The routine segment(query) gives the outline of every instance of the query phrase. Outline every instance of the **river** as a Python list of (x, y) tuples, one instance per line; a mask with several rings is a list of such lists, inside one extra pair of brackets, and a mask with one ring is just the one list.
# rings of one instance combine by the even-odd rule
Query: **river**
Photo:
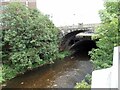
[(41, 67), (35, 69), (31, 71), (28, 71), (24, 74), (16, 77), (7, 82), (5, 87), (1, 90), (8, 90), (5, 88), (74, 88), (74, 87), (77, 82), (79, 82), (84, 79), (85, 75), (92, 72), (92, 64), (89, 59), (89, 56), (87, 54), (79, 53), (78, 55), (78, 53), (72, 56), (66, 57), (65, 56), (64, 60), (57, 60), (54, 64), (50, 65), (45, 65)]

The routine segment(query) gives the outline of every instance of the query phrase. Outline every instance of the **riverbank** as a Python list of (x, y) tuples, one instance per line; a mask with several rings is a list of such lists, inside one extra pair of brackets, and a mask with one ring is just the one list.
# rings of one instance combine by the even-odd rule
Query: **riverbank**
[(50, 65), (46, 65), (38, 68), (31, 71), (26, 72), (24, 75), (20, 75), (20, 76), (14, 78), (7, 82), (6, 87), (5, 87), (1, 90), (6, 90), (6, 88), (73, 88), (77, 82), (79, 82), (84, 79), (85, 75), (92, 72), (92, 64), (89, 60), (89, 56), (87, 55), (79, 54), (76, 56), (70, 56), (63, 59), (65, 60), (57, 60), (54, 64)]

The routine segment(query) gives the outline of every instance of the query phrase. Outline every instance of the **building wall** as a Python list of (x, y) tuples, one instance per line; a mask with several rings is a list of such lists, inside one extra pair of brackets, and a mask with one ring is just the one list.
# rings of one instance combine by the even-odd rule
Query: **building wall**
[(30, 8), (35, 9), (33, 8), (37, 8), (36, 5), (36, 0), (0, 0), (0, 15), (5, 12), (4, 9), (6, 5), (12, 2), (19, 2), (29, 7)]
[[(30, 8), (36, 8), (36, 0), (0, 0), (0, 6), (1, 7), (8, 4), (12, 2), (19, 2), (29, 7)], [(2, 9), (0, 8), (0, 12)]]
[[(37, 8), (36, 5), (36, 0), (0, 0), (0, 18), (2, 14), (5, 13), (4, 7), (5, 9), (6, 5), (12, 2), (19, 2), (29, 7), (30, 8), (35, 9), (33, 8)], [(0, 22), (0, 24), (0, 30), (2, 27)]]

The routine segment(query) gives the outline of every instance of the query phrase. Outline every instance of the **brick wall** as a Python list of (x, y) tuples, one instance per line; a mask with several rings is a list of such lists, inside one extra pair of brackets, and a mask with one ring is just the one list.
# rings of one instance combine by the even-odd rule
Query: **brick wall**
[[(10, 3), (10, 2), (19, 2), (31, 8), (36, 8), (36, 0), (8, 0), (6, 1), (6, 0), (2, 0), (2, 1), (0, 1), (0, 6), (7, 5), (8, 3)], [(27, 2), (28, 2), (28, 3)], [(28, 4), (28, 5), (27, 5)]]
[[(4, 6), (12, 2), (19, 2), (29, 7), (30, 8), (36, 8), (36, 0), (0, 0), (0, 14), (1, 16), (4, 12), (5, 14)], [(0, 24), (0, 30), (2, 28)]]

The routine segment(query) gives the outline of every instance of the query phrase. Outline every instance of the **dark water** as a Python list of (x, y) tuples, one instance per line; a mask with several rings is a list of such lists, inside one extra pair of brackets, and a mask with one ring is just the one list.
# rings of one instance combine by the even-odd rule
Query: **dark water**
[(75, 55), (67, 57), (63, 60), (58, 60), (58, 61), (51, 65), (46, 65), (42, 67), (35, 69), (32, 71), (27, 72), (23, 75), (17, 77), (7, 82), (6, 87), (5, 87), (1, 90), (5, 90), (5, 88), (73, 88), (77, 82), (81, 81), (83, 78), (84, 80), (84, 78), (87, 73), (91, 73), (92, 71), (92, 64), (89, 60), (89, 56), (88, 56), (84, 54), (79, 54)]

